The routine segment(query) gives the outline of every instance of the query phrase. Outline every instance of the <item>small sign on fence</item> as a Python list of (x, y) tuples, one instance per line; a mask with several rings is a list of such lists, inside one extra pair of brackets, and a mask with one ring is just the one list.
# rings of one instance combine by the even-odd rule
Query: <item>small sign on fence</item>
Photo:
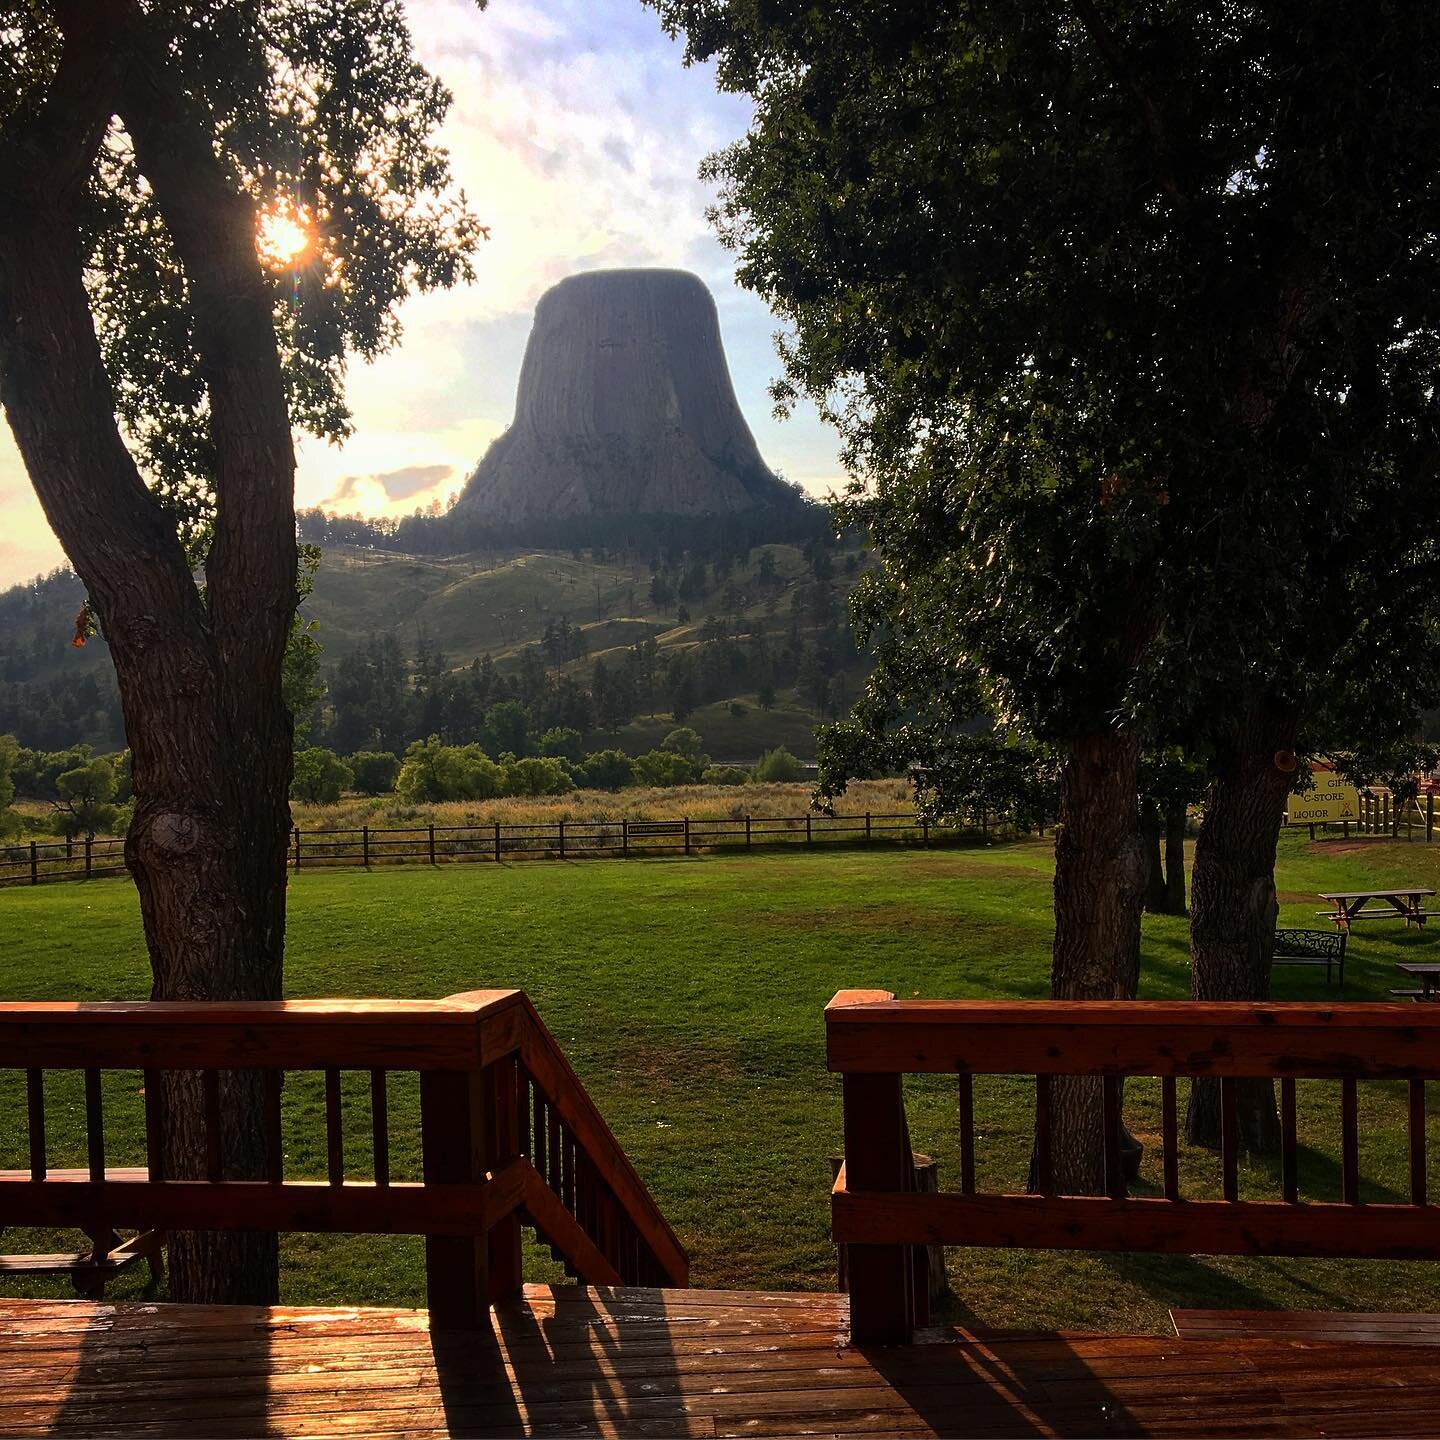
[(682, 835), (686, 829), (686, 821), (629, 821), (628, 832), (631, 839), (655, 836)]

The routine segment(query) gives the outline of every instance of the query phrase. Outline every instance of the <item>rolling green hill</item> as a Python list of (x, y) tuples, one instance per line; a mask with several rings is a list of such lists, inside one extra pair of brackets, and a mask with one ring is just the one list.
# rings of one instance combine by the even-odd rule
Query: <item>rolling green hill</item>
[[(620, 667), (636, 645), (653, 640), (662, 668), (679, 654), (711, 659), (717, 646), (754, 654), (757, 647), (776, 654), (774, 695), (761, 695), (753, 670), (737, 666), (733, 685), (715, 681), (713, 664), (689, 719), (717, 759), (750, 761), (779, 743), (805, 758), (813, 755), (812, 727), (819, 717), (814, 684), (803, 684), (804, 655), (822, 652), (832, 708), (841, 708), (857, 691), (864, 671), (844, 628), (846, 601), (865, 559), (858, 547), (833, 550), (820, 563), (794, 544), (758, 546), (719, 569), (679, 554), (655, 559), (604, 551), (480, 551), (454, 556), (425, 556), (341, 546), (324, 549), (313, 592), (303, 607), (323, 647), (322, 676), (381, 641), (391, 640), (408, 668), (424, 653), (445, 670), (457, 674), (487, 655), (501, 674), (517, 675), (556, 625), (572, 636), (570, 654), (544, 657), (552, 677), (589, 689), (597, 660)], [(84, 590), (72, 573), (61, 572), (0, 594), (0, 733), (12, 731), (35, 748), (55, 749), (81, 742), (109, 751), (124, 744), (109, 650), (98, 636), (80, 650), (69, 644)], [(662, 692), (640, 707), (639, 718), (596, 734), (593, 741), (639, 753), (655, 745), (675, 723)]]

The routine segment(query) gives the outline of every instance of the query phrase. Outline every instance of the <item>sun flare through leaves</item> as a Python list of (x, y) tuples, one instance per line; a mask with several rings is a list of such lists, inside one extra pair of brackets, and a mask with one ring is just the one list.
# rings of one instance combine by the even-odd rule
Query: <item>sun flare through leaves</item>
[(256, 248), (261, 261), (272, 269), (281, 270), (294, 266), (307, 256), (314, 242), (313, 224), (306, 208), (282, 197), (274, 201), (261, 212), (257, 226)]

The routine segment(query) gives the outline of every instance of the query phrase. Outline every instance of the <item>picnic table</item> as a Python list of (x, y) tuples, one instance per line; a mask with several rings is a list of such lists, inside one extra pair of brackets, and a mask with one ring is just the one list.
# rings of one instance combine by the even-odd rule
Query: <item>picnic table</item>
[[(1330, 919), (1341, 930), (1346, 930), (1355, 919), (1386, 918), (1404, 918), (1407, 930), (1412, 922), (1423, 928), (1427, 916), (1440, 913), (1423, 909), (1422, 898), (1436, 894), (1435, 888), (1425, 887), (1392, 887), (1377, 890), (1350, 892), (1321, 892), (1319, 897), (1331, 903), (1331, 910), (1314, 912)], [(1370, 901), (1388, 902), (1388, 908), (1364, 909)]]
[(1418, 990), (1391, 990), (1392, 995), (1407, 996), (1413, 1000), (1432, 1002), (1440, 1000), (1440, 963), (1432, 962), (1397, 962), (1396, 968), (1405, 974), (1420, 981), (1422, 987)]

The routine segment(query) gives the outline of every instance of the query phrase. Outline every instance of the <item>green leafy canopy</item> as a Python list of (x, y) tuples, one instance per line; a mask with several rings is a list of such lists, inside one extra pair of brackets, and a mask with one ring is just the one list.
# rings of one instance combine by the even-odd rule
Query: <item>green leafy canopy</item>
[[(210, 116), (222, 163), (259, 212), (302, 217), (312, 237), (294, 265), (268, 269), (292, 425), (334, 442), (351, 432), (343, 382), (349, 356), (372, 359), (399, 341), (399, 305), (409, 291), (446, 287), (473, 278), (471, 258), (484, 232), (452, 180), (448, 156), (434, 139), (451, 101), (443, 85), (416, 61), (400, 0), (161, 0), (146, 7), (143, 23), (162, 40), (193, 103)], [(88, 290), (120, 421), (148, 482), (168, 503), (197, 564), (203, 558), (212, 506), (213, 453), (190, 292), (150, 189), (138, 172), (129, 138), (114, 122), (90, 183), (84, 220)], [(60, 40), (48, 7), (25, 0), (0, 0), (0, 135), (39, 106), (58, 60)]]

